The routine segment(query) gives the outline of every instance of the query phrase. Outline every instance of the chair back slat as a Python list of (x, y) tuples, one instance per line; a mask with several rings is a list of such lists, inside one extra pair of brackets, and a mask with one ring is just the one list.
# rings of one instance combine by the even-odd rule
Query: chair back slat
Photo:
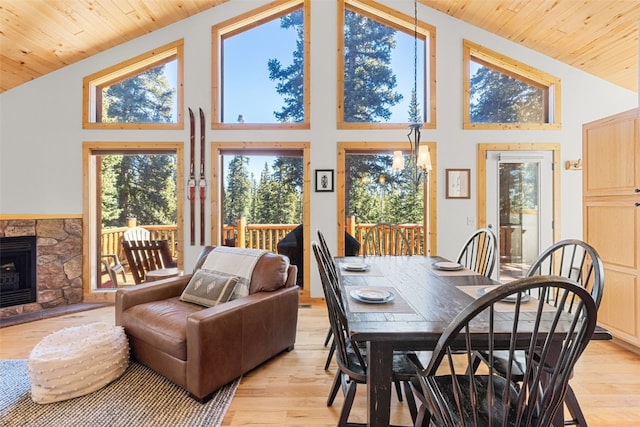
[(139, 284), (145, 281), (146, 273), (150, 271), (165, 268), (176, 267), (176, 263), (173, 260), (166, 240), (131, 240), (133, 241), (123, 240), (123, 247), (129, 266), (129, 268), (136, 284)]
[[(416, 364), (418, 380), (426, 401), (427, 409), (437, 426), (479, 425), (528, 425), (542, 427), (551, 426), (556, 413), (561, 407), (574, 366), (588, 343), (595, 328), (597, 311), (595, 303), (588, 291), (571, 280), (563, 277), (546, 275), (523, 278), (501, 286), (485, 294), (466, 307), (451, 323), (439, 339), (428, 367), (423, 369)], [(524, 350), (527, 356), (523, 378), (514, 378), (510, 367), (518, 352)], [(478, 349), (485, 352), (489, 361), (487, 366), (477, 370), (468, 369)], [(499, 371), (494, 367), (493, 358), (498, 351), (501, 359), (508, 352), (507, 372)], [(571, 313), (562, 308), (573, 300), (574, 309)], [(514, 298), (505, 310), (505, 298)], [(485, 332), (478, 332), (478, 325), (484, 325)], [(550, 299), (557, 301), (556, 306), (546, 303)]]
[[(528, 276), (543, 275), (557, 275), (571, 279), (584, 288), (592, 295), (597, 308), (600, 304), (604, 289), (604, 268), (600, 257), (595, 248), (583, 241), (575, 239), (566, 239), (553, 244), (542, 253), (531, 266), (527, 274)], [(570, 301), (566, 309), (571, 310)]]
[(329, 314), (329, 319), (333, 334), (336, 347), (336, 358), (338, 362), (344, 370), (355, 375), (359, 375), (366, 370), (366, 363), (356, 343), (350, 339), (347, 318), (344, 304), (346, 303), (342, 298), (338, 282), (333, 280), (328, 272), (329, 267), (319, 244), (314, 241), (312, 246), (317, 262), (327, 306)]
[(370, 228), (365, 235), (361, 248), (363, 257), (374, 255), (391, 255), (395, 256), (402, 255), (411, 255), (411, 245), (401, 229), (394, 224), (384, 223), (379, 223)]
[(494, 269), (498, 250), (497, 247), (497, 240), (493, 232), (487, 228), (483, 228), (476, 231), (464, 244), (457, 258), (457, 262), (463, 265), (467, 268), (479, 274), (490, 277)]

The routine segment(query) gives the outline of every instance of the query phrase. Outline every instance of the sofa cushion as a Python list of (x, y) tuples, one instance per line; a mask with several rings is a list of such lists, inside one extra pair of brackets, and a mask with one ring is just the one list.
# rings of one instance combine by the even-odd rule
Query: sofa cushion
[(135, 305), (123, 311), (121, 320), (127, 334), (135, 337), (145, 342), (151, 346), (180, 360), (186, 360), (187, 355), (186, 342), (186, 333), (187, 317), (191, 314), (204, 309), (202, 306), (182, 301), (177, 297)]
[(265, 253), (257, 262), (250, 281), (249, 294), (252, 294), (263, 291), (273, 291), (285, 286), (289, 264), (289, 259), (285, 256), (272, 253)]
[(206, 270), (197, 270), (194, 274), (185, 288), (180, 298), (181, 301), (191, 302), (197, 304), (208, 307), (213, 307), (217, 305), (228, 301), (232, 295), (238, 283), (240, 277), (221, 273), (217, 273)]

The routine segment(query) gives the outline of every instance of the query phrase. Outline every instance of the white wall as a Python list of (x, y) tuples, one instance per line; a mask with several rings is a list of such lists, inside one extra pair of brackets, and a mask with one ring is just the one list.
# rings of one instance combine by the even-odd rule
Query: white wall
[[(437, 30), (437, 105), (438, 129), (423, 131), (423, 141), (436, 141), (438, 150), (438, 253), (446, 257), (455, 257), (459, 247), (476, 226), (467, 226), (467, 216), (476, 217), (476, 147), (478, 143), (515, 142), (562, 143), (561, 166), (565, 160), (581, 158), (581, 128), (583, 123), (636, 107), (639, 101), (636, 94), (428, 8), (419, 5), (419, 19), (434, 25)], [(181, 38), (185, 40), (185, 106), (202, 107), (209, 118), (211, 111), (210, 99), (211, 25), (269, 2), (260, 0), (233, 0), (172, 25), (0, 94), (0, 214), (82, 214), (82, 178), (81, 147), (83, 141), (188, 141), (188, 130), (162, 131), (82, 130), (82, 77)], [(562, 129), (557, 131), (462, 131), (462, 42), (465, 38), (562, 78)], [(394, 130), (348, 131), (336, 129), (336, 1), (312, 0), (311, 51), (311, 129), (307, 131), (237, 131), (207, 130), (207, 139), (219, 141), (311, 141), (311, 169), (336, 169), (336, 145), (338, 141), (405, 141), (405, 132)], [(562, 169), (562, 237), (582, 237), (581, 173)], [(336, 248), (336, 222), (336, 193), (311, 193), (311, 230), (324, 229), (331, 248)], [(444, 196), (445, 168), (472, 168), (472, 198), (468, 200), (446, 200)], [(412, 16), (414, 2), (405, 0), (377, 0)], [(200, 248), (186, 246), (185, 269), (191, 269)], [(312, 296), (321, 296), (321, 288), (314, 270)]]

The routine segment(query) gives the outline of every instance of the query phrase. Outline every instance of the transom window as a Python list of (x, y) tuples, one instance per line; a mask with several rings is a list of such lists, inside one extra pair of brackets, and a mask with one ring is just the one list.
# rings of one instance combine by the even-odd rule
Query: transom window
[(560, 127), (560, 80), (555, 77), (534, 68), (465, 40), (464, 45), (464, 129), (556, 129)]
[(108, 128), (161, 129), (182, 128), (183, 124), (182, 110), (183, 98), (182, 84), (183, 66), (183, 39), (175, 42), (83, 78), (83, 128)]
[(408, 16), (369, 0), (340, 0), (338, 27), (338, 62), (339, 66), (338, 87), (338, 127), (344, 129), (373, 128), (400, 128), (415, 122), (424, 123), (427, 128), (435, 128), (435, 29), (417, 19), (417, 8), (413, 16)]
[(213, 59), (212, 118), (214, 128), (254, 127), (309, 128), (309, 88), (308, 44), (309, 0), (284, 0), (275, 2), (214, 26), (212, 32)]

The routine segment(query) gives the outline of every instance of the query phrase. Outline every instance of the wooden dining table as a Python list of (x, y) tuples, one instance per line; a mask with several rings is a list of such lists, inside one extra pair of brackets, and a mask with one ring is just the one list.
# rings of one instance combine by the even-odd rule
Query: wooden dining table
[[(447, 261), (439, 257), (411, 256), (376, 256), (372, 257), (336, 257), (339, 274), (339, 280), (345, 304), (350, 335), (355, 341), (366, 343), (368, 358), (367, 381), (367, 426), (389, 426), (390, 416), (390, 402), (392, 387), (392, 363), (394, 350), (432, 351), (440, 336), (455, 317), (487, 288), (500, 285), (500, 283), (470, 270), (444, 271), (436, 268), (435, 263)], [(351, 294), (362, 288), (374, 288), (392, 293), (394, 299), (385, 303), (366, 303), (358, 300)], [(363, 262), (369, 266), (365, 271), (348, 271), (345, 267), (356, 267)], [(477, 332), (486, 334), (486, 330)]]

